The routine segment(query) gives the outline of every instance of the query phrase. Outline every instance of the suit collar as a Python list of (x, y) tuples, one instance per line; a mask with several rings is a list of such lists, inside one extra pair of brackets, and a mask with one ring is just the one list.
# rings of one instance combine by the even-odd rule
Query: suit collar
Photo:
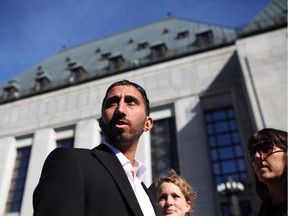
[[(93, 149), (92, 150), (93, 154), (106, 169), (109, 172), (115, 183), (118, 187), (124, 198), (131, 208), (135, 215), (143, 216), (143, 214), (140, 206), (138, 202), (136, 197), (123, 168), (117, 157), (109, 147), (103, 144), (100, 144), (100, 145)], [(156, 201), (154, 197), (146, 187), (144, 183), (142, 181), (142, 185), (144, 189), (148, 195), (154, 209), (156, 216), (161, 216), (162, 214), (160, 210), (160, 208)]]
[[(137, 199), (124, 171), (122, 166), (115, 154), (113, 153), (111, 149), (109, 149), (106, 145), (102, 144), (92, 150), (93, 154), (106, 169), (114, 180), (115, 183), (118, 187), (124, 198), (129, 205), (132, 210), (135, 214), (136, 215), (143, 216), (143, 214), (139, 205)], [(101, 151), (96, 151), (99, 150)]]

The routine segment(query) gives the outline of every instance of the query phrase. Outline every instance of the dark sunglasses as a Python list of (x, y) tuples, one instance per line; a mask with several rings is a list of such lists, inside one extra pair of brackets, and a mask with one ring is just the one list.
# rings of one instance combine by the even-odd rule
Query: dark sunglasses
[(283, 152), (285, 150), (277, 150), (273, 151), (273, 148), (274, 144), (270, 142), (264, 142), (257, 144), (250, 148), (249, 147), (248, 154), (248, 160), (251, 162), (255, 160), (255, 155), (257, 151), (259, 155), (260, 154), (261, 158), (263, 155), (264, 157), (265, 158), (273, 153), (279, 152)]

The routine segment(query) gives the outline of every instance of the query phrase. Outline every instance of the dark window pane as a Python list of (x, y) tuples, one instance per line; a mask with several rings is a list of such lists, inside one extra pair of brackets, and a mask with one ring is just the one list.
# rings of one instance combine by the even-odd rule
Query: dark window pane
[(27, 167), (29, 163), (29, 158), (25, 157), (22, 158), (21, 167)]
[(23, 175), (22, 179), (19, 175), (20, 179), (16, 182), (16, 190), (20, 190), (24, 188), (25, 184), (25, 181), (26, 173), (25, 171), (25, 175)]
[(229, 134), (221, 134), (217, 136), (217, 142), (219, 146), (229, 145), (231, 142), (231, 135)]
[(21, 178), (25, 178), (27, 170), (24, 168), (23, 170), (23, 168), (19, 170), (19, 174), (18, 177)]
[(234, 154), (233, 152), (233, 148), (231, 147), (225, 147), (227, 148), (223, 148), (219, 149), (220, 157), (220, 159), (226, 159), (233, 158)]
[(16, 203), (17, 201), (17, 203), (21, 202), (23, 193), (22, 191), (16, 191), (14, 195), (14, 202)]
[(236, 133), (232, 133), (233, 141), (235, 143), (240, 143), (240, 139), (239, 134), (235, 132)]
[(234, 147), (235, 151), (235, 155), (238, 157), (239, 157), (243, 156), (242, 147), (239, 145), (238, 145)]
[(216, 121), (225, 119), (226, 115), (224, 109), (223, 111), (221, 110), (222, 111), (217, 111), (213, 112), (213, 120)]
[(219, 122), (215, 124), (215, 128), (217, 133), (223, 132), (227, 132), (229, 129), (229, 127), (228, 122)]
[(20, 211), (20, 207), (21, 207), (19, 203), (16, 203), (12, 204), (10, 212), (19, 212)]
[(236, 162), (234, 161), (225, 161), (223, 162), (222, 163), (222, 169), (223, 173), (228, 173), (235, 172), (237, 169)]

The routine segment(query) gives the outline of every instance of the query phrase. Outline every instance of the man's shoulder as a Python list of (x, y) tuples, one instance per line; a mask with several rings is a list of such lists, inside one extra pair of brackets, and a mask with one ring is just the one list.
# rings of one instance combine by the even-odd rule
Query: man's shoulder
[(53, 160), (59, 161), (57, 160), (66, 161), (76, 160), (79, 161), (86, 161), (93, 158), (104, 157), (113, 153), (106, 145), (102, 144), (99, 145), (92, 149), (76, 148), (57, 148), (52, 151), (48, 156), (46, 160), (49, 161)]
[(91, 151), (91, 149), (77, 148), (69, 148), (59, 147), (55, 149), (49, 154), (77, 154), (77, 153), (81, 154), (90, 153)]
[(54, 158), (61, 158), (63, 159), (68, 158), (82, 156), (80, 155), (86, 156), (92, 153), (90, 149), (72, 148), (64, 148), (60, 147), (55, 149), (51, 152), (50, 153), (47, 158), (48, 160)]
[(106, 146), (107, 145), (101, 144), (92, 149), (76, 148), (66, 148), (60, 147), (55, 149), (51, 152), (50, 153), (48, 157), (66, 157), (81, 156), (81, 155), (85, 156), (94, 154), (96, 152), (113, 152)]

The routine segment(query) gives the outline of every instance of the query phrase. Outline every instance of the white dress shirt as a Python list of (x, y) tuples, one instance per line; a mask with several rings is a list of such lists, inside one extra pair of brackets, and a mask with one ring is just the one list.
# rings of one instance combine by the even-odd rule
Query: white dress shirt
[(104, 144), (108, 146), (115, 154), (119, 160), (125, 172), (133, 190), (140, 206), (144, 216), (155, 216), (155, 213), (149, 197), (141, 184), (143, 180), (145, 175), (146, 169), (145, 165), (136, 159), (134, 159), (134, 163), (132, 167), (132, 165), (126, 156), (121, 152), (114, 146), (105, 141)]

